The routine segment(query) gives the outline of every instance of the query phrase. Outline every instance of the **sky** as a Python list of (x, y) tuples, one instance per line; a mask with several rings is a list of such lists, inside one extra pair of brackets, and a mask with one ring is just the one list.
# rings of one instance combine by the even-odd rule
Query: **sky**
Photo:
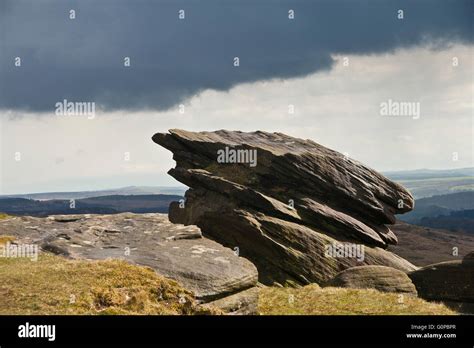
[[(405, 170), (422, 168), (443, 169), (473, 166), (473, 22), (474, 1), (259, 1), (172, 1), (113, 1), (5, 0), (0, 3), (0, 193), (93, 190), (135, 185), (144, 186), (179, 185), (165, 173), (174, 165), (171, 153), (150, 141), (152, 134), (173, 128), (208, 130), (277, 131), (314, 141), (344, 153), (379, 171)], [(57, 115), (56, 104), (64, 100), (94, 103), (95, 115)], [(406, 114), (383, 114), (381, 105), (413, 105), (414, 109)]]

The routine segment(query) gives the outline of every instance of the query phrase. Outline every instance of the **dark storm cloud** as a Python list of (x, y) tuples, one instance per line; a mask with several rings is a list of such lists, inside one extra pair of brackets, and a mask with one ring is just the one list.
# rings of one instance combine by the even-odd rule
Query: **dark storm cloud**
[[(397, 48), (434, 43), (439, 47), (454, 42), (472, 43), (472, 25), (473, 1), (355, 1), (276, 1), (150, 1), (131, 0), (127, 1), (1, 0), (0, 9), (0, 109), (43, 111), (54, 111), (54, 104), (65, 99), (72, 101), (93, 101), (107, 109), (167, 109), (206, 89), (226, 90), (239, 83), (265, 79), (298, 77), (329, 68), (333, 65), (332, 54), (365, 54), (389, 52)], [(123, 67), (123, 57), (131, 57), (131, 68)], [(186, 20), (178, 20), (178, 9), (185, 9)], [(295, 20), (288, 20), (288, 9), (295, 9)], [(404, 20), (397, 20), (397, 9), (404, 9)], [(69, 9), (76, 10), (76, 20), (69, 20)], [(15, 57), (21, 57), (22, 68), (14, 67)], [(233, 67), (234, 56), (240, 57), (240, 68)]]

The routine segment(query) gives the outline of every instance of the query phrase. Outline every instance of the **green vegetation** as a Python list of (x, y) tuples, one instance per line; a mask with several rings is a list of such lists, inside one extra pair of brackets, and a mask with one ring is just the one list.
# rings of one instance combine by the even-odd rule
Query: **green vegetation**
[[(133, 265), (121, 260), (87, 261), (71, 260), (43, 253), (36, 262), (23, 258), (0, 258), (0, 314), (24, 314), (28, 315), (43, 314), (166, 314), (170, 315), (185, 314), (219, 314), (218, 310), (202, 307), (197, 305), (191, 292), (183, 288), (176, 282), (160, 276), (150, 268)], [(2, 237), (2, 244), (12, 239), (9, 237)]]
[(268, 287), (260, 290), (259, 307), (259, 313), (265, 315), (389, 315), (442, 315), (457, 314), (443, 305), (425, 301), (419, 298), (393, 293), (385, 293), (370, 289), (326, 288), (321, 288), (317, 285), (313, 284), (300, 288), (286, 288)]
[(457, 177), (443, 177), (427, 178), (402, 180), (395, 180), (405, 187), (417, 198), (429, 197), (436, 195), (442, 195), (464, 191), (470, 191), (474, 190), (474, 176), (461, 176)]
[[(219, 309), (197, 305), (192, 293), (182, 287), (176, 282), (161, 276), (150, 268), (133, 265), (121, 260), (104, 260), (100, 261), (72, 260), (49, 254), (41, 254), (36, 262), (26, 258), (0, 258), (0, 315), (10, 314), (19, 315), (85, 314), (89, 315), (104, 314), (124, 314), (129, 315), (148, 314), (183, 315), (206, 314), (223, 314)], [(322, 288), (315, 284), (297, 288), (266, 287), (260, 290), (259, 315), (288, 315), (292, 314), (313, 315), (374, 314), (430, 314), (434, 315), (457, 314), (443, 305), (427, 302), (419, 298), (367, 289)], [(0, 245), (15, 239), (10, 236), (0, 236)]]
[(5, 219), (11, 217), (9, 215), (2, 213), (0, 213), (0, 220)]

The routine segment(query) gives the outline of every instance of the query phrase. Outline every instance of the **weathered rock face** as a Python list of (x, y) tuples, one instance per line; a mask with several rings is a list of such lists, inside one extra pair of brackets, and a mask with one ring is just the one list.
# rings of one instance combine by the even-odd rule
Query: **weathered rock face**
[(427, 266), (408, 274), (417, 288), (418, 294), (425, 299), (448, 302), (452, 308), (463, 311), (463, 307), (470, 313), (474, 313), (474, 251), (465, 256), (463, 260), (447, 261)]
[[(186, 194), (186, 204), (171, 203), (169, 217), (172, 222), (199, 226), (205, 235), (229, 247), (238, 247), (242, 255), (252, 260), (259, 270), (260, 280), (265, 283), (295, 281), (299, 283), (324, 282), (346, 268), (363, 265), (385, 265), (407, 272), (416, 268), (407, 261), (383, 249), (396, 242), (396, 237), (385, 224), (395, 223), (395, 214), (412, 210), (413, 198), (404, 188), (361, 164), (345, 157), (341, 154), (308, 140), (302, 140), (279, 133), (254, 132), (250, 133), (225, 131), (209, 132), (191, 132), (180, 130), (171, 130), (169, 134), (158, 133), (153, 136), (154, 141), (173, 152), (176, 168), (169, 170), (170, 175), (190, 187)], [(333, 257), (327, 255), (328, 246), (339, 242), (365, 245), (363, 261), (352, 257)]]
[(226, 313), (236, 315), (254, 315), (258, 313), (258, 305), (259, 287), (253, 287), (248, 289), (226, 297), (213, 301), (207, 304), (207, 305), (219, 308)]
[(390, 267), (382, 266), (363, 266), (346, 269), (338, 274), (324, 285), (328, 286), (354, 288), (372, 288), (381, 291), (386, 292), (407, 293), (405, 294), (417, 295), (416, 288), (406, 273), (403, 272)]
[(193, 291), (198, 299), (205, 301), (211, 301), (232, 295), (251, 288), (256, 285), (258, 276), (255, 266), (244, 258), (237, 256), (234, 251), (202, 236), (200, 229), (195, 226), (172, 225), (165, 214), (141, 214), (123, 213), (114, 215), (77, 215), (51, 216), (47, 218), (17, 217), (0, 221), (0, 234), (15, 236), (20, 243), (37, 244), (44, 250), (73, 258), (99, 259), (112, 258), (120, 258), (137, 264), (151, 267), (161, 274), (178, 281), (186, 288)]

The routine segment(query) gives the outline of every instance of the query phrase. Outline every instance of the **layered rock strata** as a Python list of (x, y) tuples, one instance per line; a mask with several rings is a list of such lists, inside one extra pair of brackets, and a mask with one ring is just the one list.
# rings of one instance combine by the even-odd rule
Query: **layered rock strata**
[(281, 133), (225, 131), (207, 132), (194, 132), (174, 129), (166, 133), (158, 133), (153, 136), (153, 141), (171, 151), (176, 164), (169, 174), (190, 188), (185, 194), (185, 201), (172, 203), (169, 212), (170, 221), (186, 225), (197, 225), (206, 236), (226, 246), (239, 251), (241, 255), (251, 260), (258, 268), (260, 281), (266, 284), (294, 282), (301, 284), (327, 281), (343, 270), (351, 267), (365, 265), (383, 265), (407, 272), (417, 269), (411, 263), (385, 249), (388, 245), (397, 243), (397, 238), (387, 225), (395, 223), (395, 215), (409, 211), (413, 208), (414, 201), (410, 193), (400, 185), (391, 181), (379, 173), (337, 152), (311, 141), (291, 137)]

